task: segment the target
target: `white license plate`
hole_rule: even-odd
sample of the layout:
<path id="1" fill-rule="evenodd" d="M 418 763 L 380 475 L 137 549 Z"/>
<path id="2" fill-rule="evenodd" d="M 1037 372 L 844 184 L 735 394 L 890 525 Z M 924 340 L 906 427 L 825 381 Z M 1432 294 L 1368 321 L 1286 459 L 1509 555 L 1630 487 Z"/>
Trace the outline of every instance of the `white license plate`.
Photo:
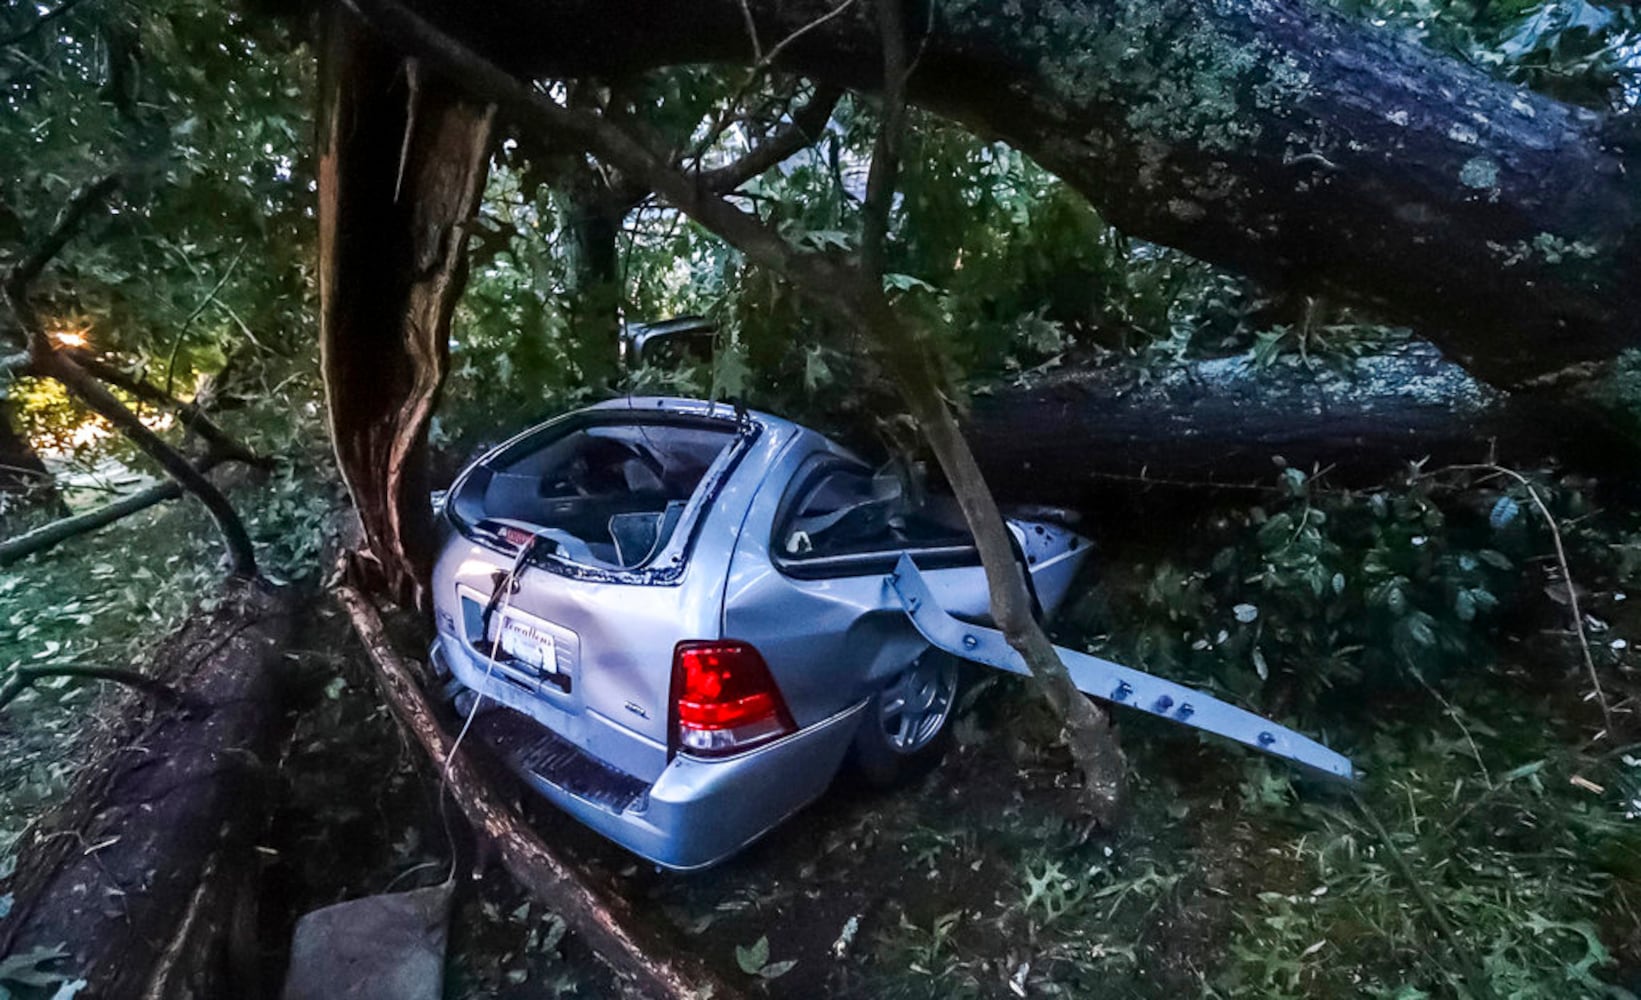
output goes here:
<path id="1" fill-rule="evenodd" d="M 526 622 L 513 618 L 507 618 L 502 621 L 500 636 L 500 649 L 508 656 L 542 673 L 557 673 L 556 645 L 553 635 Z"/>

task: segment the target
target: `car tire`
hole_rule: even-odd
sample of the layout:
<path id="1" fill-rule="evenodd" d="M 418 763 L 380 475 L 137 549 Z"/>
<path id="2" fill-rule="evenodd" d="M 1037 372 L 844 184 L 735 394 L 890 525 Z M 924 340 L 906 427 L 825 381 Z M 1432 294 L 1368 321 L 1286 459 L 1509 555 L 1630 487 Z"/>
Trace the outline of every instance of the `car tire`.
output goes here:
<path id="1" fill-rule="evenodd" d="M 886 788 L 900 785 L 924 775 L 942 759 L 951 740 L 951 721 L 959 698 L 962 675 L 958 659 L 933 648 L 884 685 L 868 702 L 850 754 L 855 769 L 871 787 Z"/>

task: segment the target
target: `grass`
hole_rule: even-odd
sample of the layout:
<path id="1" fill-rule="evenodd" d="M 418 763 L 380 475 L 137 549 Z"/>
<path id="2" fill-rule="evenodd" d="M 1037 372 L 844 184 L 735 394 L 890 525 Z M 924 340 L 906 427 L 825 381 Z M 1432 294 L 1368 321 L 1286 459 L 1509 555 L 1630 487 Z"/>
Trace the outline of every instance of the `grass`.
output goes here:
<path id="1" fill-rule="evenodd" d="M 1261 867 L 1266 885 L 1239 915 L 1228 967 L 1212 984 L 1225 995 L 1308 996 L 1352 994 L 1391 997 L 1458 994 L 1505 997 L 1629 996 L 1613 979 L 1620 970 L 1609 941 L 1633 940 L 1638 924 L 1634 907 L 1641 829 L 1623 816 L 1623 802 L 1633 797 L 1638 771 L 1620 757 L 1581 754 L 1546 739 L 1546 720 L 1480 693 L 1472 704 L 1495 708 L 1470 726 L 1480 739 L 1406 727 L 1377 740 L 1365 759 L 1374 770 L 1362 797 L 1390 834 L 1388 846 L 1363 814 L 1345 805 L 1306 803 L 1253 815 L 1268 857 Z M 1430 897 L 1426 905 L 1398 873 L 1391 850 L 1400 853 Z M 1439 932 L 1444 923 L 1455 932 L 1451 941 Z M 1634 952 L 1625 960 L 1633 977 Z"/>

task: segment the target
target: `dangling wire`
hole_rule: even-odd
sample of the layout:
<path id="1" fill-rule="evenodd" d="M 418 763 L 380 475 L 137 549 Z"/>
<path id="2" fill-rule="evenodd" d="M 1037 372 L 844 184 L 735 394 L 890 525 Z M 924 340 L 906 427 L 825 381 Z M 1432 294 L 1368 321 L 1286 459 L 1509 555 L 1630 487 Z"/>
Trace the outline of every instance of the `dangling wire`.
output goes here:
<path id="1" fill-rule="evenodd" d="M 493 676 L 507 613 L 513 596 L 519 590 L 520 578 L 542 536 L 533 532 L 521 545 L 507 574 L 499 580 L 481 617 L 484 632 L 483 639 L 489 640 L 484 673 L 462 725 L 447 754 L 441 770 L 438 794 L 440 814 L 451 849 L 450 873 L 447 880 L 454 879 L 457 863 L 457 854 L 448 816 L 448 788 L 454 757 L 471 728 L 486 697 L 486 690 Z M 494 639 L 489 639 L 488 623 L 499 609 L 498 624 Z"/>

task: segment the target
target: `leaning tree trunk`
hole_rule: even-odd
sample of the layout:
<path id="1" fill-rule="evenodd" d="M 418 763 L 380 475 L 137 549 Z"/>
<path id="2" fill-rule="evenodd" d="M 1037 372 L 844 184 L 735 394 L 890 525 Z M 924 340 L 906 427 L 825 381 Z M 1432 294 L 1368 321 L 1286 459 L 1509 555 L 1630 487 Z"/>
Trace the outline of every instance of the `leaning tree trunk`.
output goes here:
<path id="1" fill-rule="evenodd" d="M 0 955 L 17 955 L 39 948 L 67 952 L 56 966 L 68 979 L 86 979 L 82 1000 L 158 997 L 183 999 L 257 995 L 258 946 L 254 936 L 259 856 L 283 719 L 281 695 L 286 646 L 293 633 L 293 596 L 247 585 L 211 612 L 198 611 L 151 655 L 149 675 L 181 696 L 181 706 L 127 704 L 97 742 L 62 806 L 29 829 L 19 842 L 17 870 L 0 883 L 0 896 L 15 900 L 0 927 Z"/>
<path id="2" fill-rule="evenodd" d="M 448 366 L 448 327 L 466 277 L 465 228 L 475 213 L 487 172 L 493 125 L 492 111 L 378 43 L 339 5 L 326 13 L 322 54 L 319 173 L 321 356 L 332 438 L 340 469 L 364 525 L 380 581 L 401 603 L 423 607 L 433 552 L 426 441 L 430 421 Z"/>
<path id="3" fill-rule="evenodd" d="M 1206 0 L 1023 0 L 1015 4 L 944 3 L 909 14 L 909 25 L 934 24 L 910 81 L 910 99 L 1026 152 L 1076 187 L 1122 230 L 1276 284 L 1323 290 L 1412 325 L 1479 376 L 1501 385 L 1584 373 L 1573 367 L 1641 344 L 1641 282 L 1632 280 L 1641 237 L 1641 129 L 1521 89 L 1306 0 L 1240 4 Z M 781 51 L 780 66 L 826 81 L 871 89 L 881 82 L 880 40 L 869 4 L 840 5 L 831 0 L 716 0 L 660 5 L 641 0 L 568 0 L 550 5 L 417 0 L 412 4 L 446 30 L 516 72 L 537 76 L 618 75 L 656 66 L 753 59 L 748 19 L 768 46 L 814 24 Z"/>

